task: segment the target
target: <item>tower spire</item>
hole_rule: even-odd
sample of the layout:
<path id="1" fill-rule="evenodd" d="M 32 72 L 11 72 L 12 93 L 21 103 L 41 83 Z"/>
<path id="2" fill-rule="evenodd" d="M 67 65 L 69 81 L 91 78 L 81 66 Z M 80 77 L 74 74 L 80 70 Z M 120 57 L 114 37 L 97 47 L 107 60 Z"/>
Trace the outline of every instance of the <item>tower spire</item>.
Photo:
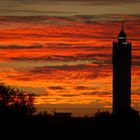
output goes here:
<path id="1" fill-rule="evenodd" d="M 124 22 L 122 20 L 121 24 L 122 28 L 121 26 L 121 30 L 118 36 L 118 42 L 122 44 L 125 44 L 126 42 L 126 34 L 124 30 Z"/>
<path id="2" fill-rule="evenodd" d="M 122 30 L 124 30 L 124 22 L 122 20 L 121 24 L 122 26 Z"/>

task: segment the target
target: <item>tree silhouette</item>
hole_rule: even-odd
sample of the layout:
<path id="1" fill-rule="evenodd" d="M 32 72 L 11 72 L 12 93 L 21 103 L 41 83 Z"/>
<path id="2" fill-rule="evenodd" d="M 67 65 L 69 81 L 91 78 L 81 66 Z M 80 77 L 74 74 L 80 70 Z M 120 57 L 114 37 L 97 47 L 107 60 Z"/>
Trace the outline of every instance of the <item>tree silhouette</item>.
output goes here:
<path id="1" fill-rule="evenodd" d="M 0 86 L 0 112 L 3 113 L 10 113 L 22 115 L 32 115 L 35 111 L 36 110 L 34 106 L 34 94 L 25 93 L 25 92 L 19 90 L 6 85 L 3 83 L 1 83 Z"/>

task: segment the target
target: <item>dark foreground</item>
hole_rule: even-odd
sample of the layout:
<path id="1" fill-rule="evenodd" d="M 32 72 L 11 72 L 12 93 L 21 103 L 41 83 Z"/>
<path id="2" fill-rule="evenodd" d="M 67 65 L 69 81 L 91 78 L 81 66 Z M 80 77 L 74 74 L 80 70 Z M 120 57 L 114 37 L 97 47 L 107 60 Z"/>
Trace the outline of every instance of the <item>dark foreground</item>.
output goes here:
<path id="1" fill-rule="evenodd" d="M 104 137 L 102 138 L 107 139 L 105 138 L 110 139 L 108 138 L 114 139 L 116 138 L 121 139 L 121 137 L 132 137 L 133 139 L 140 134 L 140 118 L 138 114 L 133 114 L 117 116 L 104 112 L 103 112 L 93 117 L 78 118 L 72 117 L 60 117 L 45 115 L 21 116 L 9 116 L 2 116 L 1 114 L 0 123 L 0 132 L 1 136 L 5 137 L 5 138 L 10 136 L 10 138 L 19 139 L 33 139 L 39 137 L 44 139 L 51 138 L 51 139 L 55 138 L 59 139 L 63 138 L 68 139 L 83 138 L 87 139 L 88 138 L 92 139 Z"/>

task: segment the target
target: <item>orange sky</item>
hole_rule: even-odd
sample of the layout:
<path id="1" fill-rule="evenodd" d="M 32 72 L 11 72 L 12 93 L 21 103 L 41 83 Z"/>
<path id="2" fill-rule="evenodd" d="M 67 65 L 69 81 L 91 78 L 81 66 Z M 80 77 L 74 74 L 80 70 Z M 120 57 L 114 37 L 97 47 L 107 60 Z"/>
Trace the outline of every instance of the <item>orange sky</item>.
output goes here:
<path id="1" fill-rule="evenodd" d="M 71 16 L 67 17 L 33 16 L 24 17 L 18 16 L 0 16 L 0 75 L 1 73 L 0 81 L 12 86 L 22 89 L 26 91 L 35 93 L 37 96 L 36 101 L 36 105 L 39 109 L 44 108 L 53 108 L 67 110 L 71 108 L 74 113 L 75 109 L 86 108 L 89 114 L 88 109 L 98 110 L 99 109 L 106 109 L 110 110 L 112 105 L 112 67 L 111 63 L 112 47 L 112 41 L 116 41 L 119 32 L 121 28 L 121 22 L 114 17 L 122 17 L 122 15 L 101 15 L 99 16 Z M 140 46 L 139 48 L 140 40 L 139 41 L 140 33 L 140 19 L 138 15 L 123 15 L 125 22 L 125 30 L 127 34 L 128 40 L 132 42 L 133 47 L 132 82 L 132 105 L 135 109 L 139 109 L 140 103 L 140 88 L 139 84 L 140 78 L 140 61 L 139 63 L 140 55 Z"/>

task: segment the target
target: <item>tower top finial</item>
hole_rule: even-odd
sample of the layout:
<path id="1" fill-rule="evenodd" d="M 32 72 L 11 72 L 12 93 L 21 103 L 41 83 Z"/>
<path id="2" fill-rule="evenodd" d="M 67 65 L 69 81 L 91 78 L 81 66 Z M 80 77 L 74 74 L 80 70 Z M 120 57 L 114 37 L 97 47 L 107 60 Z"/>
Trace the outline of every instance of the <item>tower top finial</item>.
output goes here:
<path id="1" fill-rule="evenodd" d="M 122 42 L 126 42 L 126 34 L 124 30 L 124 25 L 123 20 L 121 23 L 122 27 L 120 32 L 118 36 L 118 41 L 122 43 Z"/>
<path id="2" fill-rule="evenodd" d="M 124 28 L 124 22 L 123 21 L 121 22 L 122 28 L 123 30 Z"/>

